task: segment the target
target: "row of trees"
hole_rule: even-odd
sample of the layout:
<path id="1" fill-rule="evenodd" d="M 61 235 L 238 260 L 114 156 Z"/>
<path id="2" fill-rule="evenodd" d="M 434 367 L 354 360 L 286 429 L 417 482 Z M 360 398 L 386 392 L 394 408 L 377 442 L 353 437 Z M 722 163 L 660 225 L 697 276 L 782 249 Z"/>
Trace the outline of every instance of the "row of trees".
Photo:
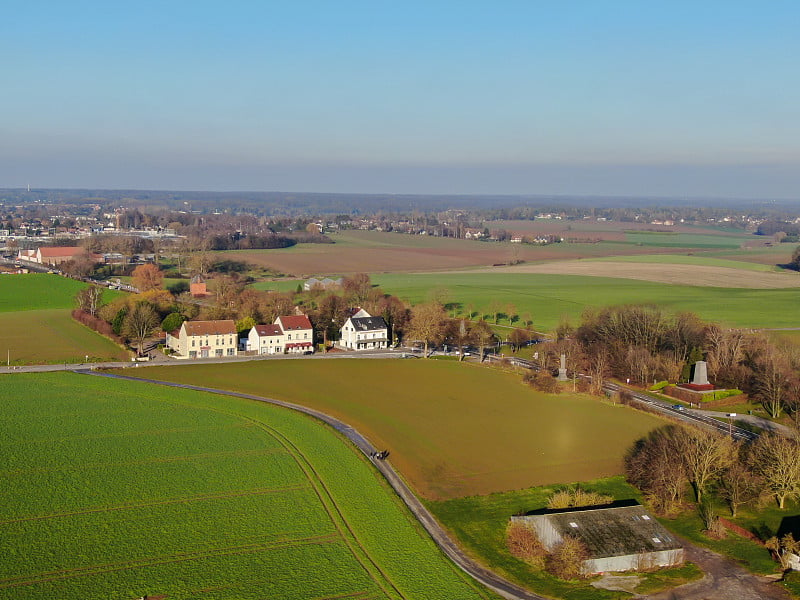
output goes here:
<path id="1" fill-rule="evenodd" d="M 659 307 L 644 305 L 626 305 L 586 310 L 577 328 L 563 321 L 556 330 L 557 342 L 542 345 L 539 354 L 542 368 L 554 368 L 560 354 L 566 355 L 568 370 L 589 374 L 597 384 L 609 376 L 645 385 L 658 381 L 680 382 L 688 380 L 691 367 L 696 361 L 706 359 L 710 379 L 718 386 L 744 391 L 761 404 L 769 415 L 777 419 L 786 410 L 798 417 L 800 390 L 800 352 L 792 345 L 778 343 L 761 334 L 705 323 L 692 313 L 672 314 Z"/>
<path id="2" fill-rule="evenodd" d="M 734 518 L 742 505 L 755 500 L 765 491 L 771 495 L 782 510 L 787 499 L 800 497 L 800 441 L 772 433 L 763 433 L 755 442 L 745 445 L 717 433 L 690 427 L 670 425 L 655 430 L 634 445 L 625 458 L 625 468 L 629 481 L 644 491 L 655 510 L 665 514 L 673 512 L 681 502 L 687 485 L 691 485 L 698 503 L 702 503 L 711 489 L 727 502 Z"/>

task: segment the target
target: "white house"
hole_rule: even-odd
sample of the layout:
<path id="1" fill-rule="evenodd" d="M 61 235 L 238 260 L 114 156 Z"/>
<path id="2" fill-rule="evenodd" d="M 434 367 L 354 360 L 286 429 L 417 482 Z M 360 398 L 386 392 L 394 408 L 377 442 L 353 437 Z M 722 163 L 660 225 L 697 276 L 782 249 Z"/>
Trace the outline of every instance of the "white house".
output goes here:
<path id="1" fill-rule="evenodd" d="M 348 319 L 341 329 L 340 347 L 350 350 L 360 350 L 388 348 L 388 326 L 382 317 L 372 317 L 365 310 L 361 309 Z"/>
<path id="2" fill-rule="evenodd" d="M 284 352 L 284 334 L 280 326 L 275 324 L 267 325 L 255 325 L 249 332 L 247 340 L 247 351 L 255 351 L 259 354 L 279 354 Z"/>
<path id="3" fill-rule="evenodd" d="M 292 315 L 290 316 L 280 316 L 275 320 L 275 325 L 279 326 L 283 333 L 283 342 L 286 353 L 301 353 L 313 352 L 314 348 L 314 342 L 313 327 L 310 321 L 306 315 Z"/>
<path id="4" fill-rule="evenodd" d="M 218 357 L 232 357 L 237 355 L 238 334 L 233 320 L 216 320 L 212 321 L 185 321 L 178 330 L 166 334 L 166 346 L 173 350 L 175 357 L 181 359 L 188 359 Z"/>

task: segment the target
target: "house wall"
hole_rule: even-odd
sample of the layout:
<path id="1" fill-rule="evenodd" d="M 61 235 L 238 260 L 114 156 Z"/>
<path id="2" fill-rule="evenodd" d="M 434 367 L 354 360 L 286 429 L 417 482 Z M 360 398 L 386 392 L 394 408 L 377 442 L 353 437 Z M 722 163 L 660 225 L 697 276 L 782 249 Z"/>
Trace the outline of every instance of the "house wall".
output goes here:
<path id="1" fill-rule="evenodd" d="M 232 357 L 237 355 L 237 350 L 238 336 L 235 334 L 215 334 L 209 335 L 189 336 L 186 332 L 185 327 L 183 324 L 180 333 L 180 338 L 173 348 L 177 348 L 177 354 L 176 358 L 187 358 L 191 359 L 198 358 Z"/>
<path id="2" fill-rule="evenodd" d="M 340 345 L 346 349 L 355 350 L 382 348 L 388 347 L 388 329 L 384 329 L 368 331 L 356 331 L 352 323 L 351 319 L 348 319 L 341 329 Z"/>
<path id="3" fill-rule="evenodd" d="M 270 354 L 283 353 L 285 346 L 285 336 L 259 336 L 255 328 L 252 328 L 248 335 L 248 350 L 255 351 L 259 354 Z"/>

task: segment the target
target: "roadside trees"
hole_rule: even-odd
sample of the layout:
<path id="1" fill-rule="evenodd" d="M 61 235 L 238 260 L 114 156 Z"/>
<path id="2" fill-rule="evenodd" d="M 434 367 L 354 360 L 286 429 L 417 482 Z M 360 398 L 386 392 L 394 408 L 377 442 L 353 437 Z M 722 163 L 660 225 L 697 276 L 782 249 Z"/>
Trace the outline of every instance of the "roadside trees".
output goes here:
<path id="1" fill-rule="evenodd" d="M 752 470 L 763 479 L 765 485 L 775 496 L 780 509 L 784 509 L 786 498 L 797 497 L 800 492 L 800 442 L 774 433 L 764 433 L 750 446 L 749 460 Z"/>
<path id="2" fill-rule="evenodd" d="M 89 314 L 94 317 L 96 317 L 102 305 L 103 288 L 96 285 L 90 285 L 90 286 L 81 290 L 77 293 L 75 298 L 79 309 Z"/>
<path id="3" fill-rule="evenodd" d="M 472 325 L 472 329 L 475 343 L 479 348 L 480 361 L 483 361 L 486 348 L 494 345 L 497 339 L 488 323 L 485 320 L 481 319 Z"/>
<path id="4" fill-rule="evenodd" d="M 137 288 L 140 292 L 144 292 L 155 289 L 161 289 L 163 282 L 163 272 L 154 263 L 146 263 L 135 268 L 132 274 L 132 285 Z"/>
<path id="5" fill-rule="evenodd" d="M 733 462 L 735 457 L 738 453 L 735 446 L 730 437 L 718 433 L 691 427 L 684 427 L 679 429 L 677 439 L 686 468 L 688 478 L 694 489 L 697 502 L 701 503 L 709 484 L 718 479 L 722 474 Z"/>
<path id="6" fill-rule="evenodd" d="M 124 318 L 122 329 L 124 335 L 137 345 L 138 353 L 141 356 L 143 352 L 144 341 L 151 336 L 159 324 L 158 314 L 152 306 L 145 302 L 137 302 L 130 310 Z"/>
<path id="7" fill-rule="evenodd" d="M 436 345 L 441 342 L 445 334 L 447 325 L 447 316 L 442 306 L 437 303 L 425 303 L 413 307 L 411 311 L 411 317 L 406 337 L 408 341 L 421 341 L 424 345 L 424 355 L 427 359 L 430 345 Z"/>

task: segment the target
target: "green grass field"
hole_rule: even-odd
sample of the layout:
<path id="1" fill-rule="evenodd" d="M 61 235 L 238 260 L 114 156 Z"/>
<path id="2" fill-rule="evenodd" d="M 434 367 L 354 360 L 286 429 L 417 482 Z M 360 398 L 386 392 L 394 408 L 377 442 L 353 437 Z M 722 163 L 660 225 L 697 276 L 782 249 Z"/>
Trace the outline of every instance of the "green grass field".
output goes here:
<path id="1" fill-rule="evenodd" d="M 125 599 L 148 595 L 216 600 L 346 598 L 442 600 L 492 598 L 446 560 L 365 459 L 326 426 L 298 413 L 251 401 L 139 383 L 60 373 L 1 376 L 4 395 L 0 413 L 5 432 L 0 438 L 0 476 L 4 496 L 0 509 L 0 598 Z"/>
<path id="2" fill-rule="evenodd" d="M 645 231 L 639 232 L 625 231 L 625 241 L 639 245 L 657 248 L 693 248 L 710 249 L 739 248 L 744 242 L 752 242 L 754 237 L 750 234 L 734 235 L 720 235 L 696 233 L 649 232 Z"/>
<path id="3" fill-rule="evenodd" d="M 374 276 L 372 280 L 386 291 L 412 303 L 424 302 L 433 288 L 446 288 L 449 292 L 449 301 L 458 303 L 463 311 L 471 304 L 478 311 L 488 312 L 490 301 L 497 300 L 503 308 L 511 302 L 520 314 L 531 313 L 535 329 L 547 331 L 555 327 L 563 314 L 576 322 L 585 308 L 630 303 L 651 303 L 675 311 L 693 311 L 705 320 L 741 327 L 798 327 L 795 310 L 800 294 L 798 289 L 735 289 L 673 285 L 626 279 L 556 275 L 513 273 L 460 273 L 455 274 L 387 274 Z"/>
<path id="4" fill-rule="evenodd" d="M 269 360 L 256 362 L 138 369 L 137 376 L 183 382 L 268 396 L 317 408 L 347 422 L 366 435 L 378 447 L 390 448 L 392 461 L 419 493 L 428 498 L 447 498 L 521 488 L 548 483 L 584 480 L 621 473 L 623 454 L 634 441 L 663 422 L 656 417 L 582 395 L 549 395 L 536 392 L 522 383 L 519 375 L 468 363 L 422 360 L 309 359 L 305 360 Z"/>
<path id="5" fill-rule="evenodd" d="M 0 313 L 30 310 L 57 309 L 72 309 L 75 305 L 74 298 L 78 291 L 84 288 L 86 284 L 78 281 L 52 274 L 25 274 L 17 275 L 0 276 Z M 106 290 L 105 295 L 110 299 L 113 293 Z"/>
<path id="6" fill-rule="evenodd" d="M 69 309 L 51 309 L 0 313 L 0 363 L 4 364 L 9 358 L 12 365 L 51 363 L 83 363 L 87 354 L 90 361 L 107 361 L 128 360 L 130 353 L 111 341 L 72 319 Z"/>
<path id="7" fill-rule="evenodd" d="M 524 562 L 510 555 L 505 544 L 505 532 L 510 516 L 546 507 L 548 499 L 558 488 L 551 486 L 543 486 L 515 491 L 428 503 L 429 508 L 443 525 L 458 539 L 460 544 L 496 571 L 515 581 L 543 595 L 571 600 L 603 600 L 630 598 L 629 594 L 596 589 L 585 581 L 564 582 L 540 570 L 533 569 Z M 688 565 L 679 569 L 669 569 L 643 575 L 645 579 L 636 590 L 640 593 L 649 593 L 702 577 L 696 566 Z M 642 500 L 639 492 L 625 482 L 623 477 L 613 477 L 600 480 L 588 481 L 580 484 L 582 488 L 608 495 L 617 500 Z"/>
<path id="8" fill-rule="evenodd" d="M 87 354 L 92 361 L 126 360 L 131 354 L 111 341 L 73 320 L 69 312 L 75 307 L 74 296 L 87 285 L 78 281 L 51 274 L 26 274 L 0 277 L 0 363 L 9 359 L 12 364 L 67 363 L 83 362 Z M 107 302 L 122 293 L 104 289 L 104 298 Z"/>

